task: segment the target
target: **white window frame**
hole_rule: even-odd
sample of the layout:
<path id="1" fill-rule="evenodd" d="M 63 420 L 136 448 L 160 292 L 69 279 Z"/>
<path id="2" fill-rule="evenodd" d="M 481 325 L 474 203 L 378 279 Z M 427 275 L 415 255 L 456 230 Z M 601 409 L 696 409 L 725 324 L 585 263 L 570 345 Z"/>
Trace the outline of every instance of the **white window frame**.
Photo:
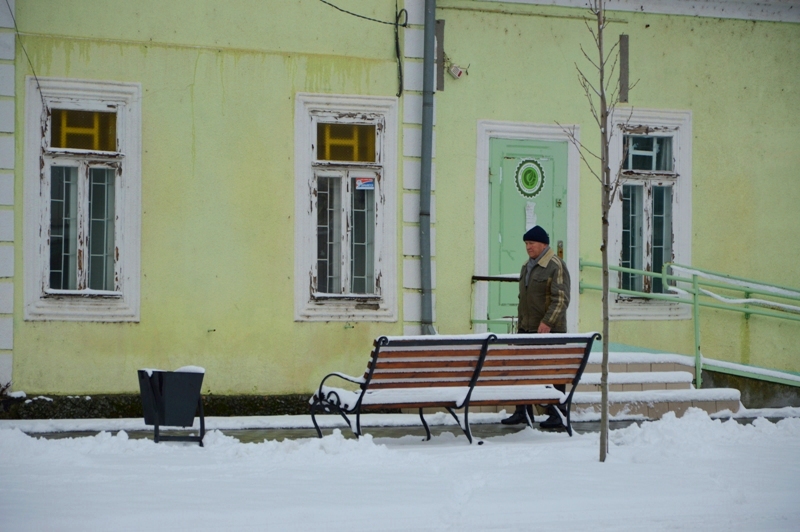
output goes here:
<path id="1" fill-rule="evenodd" d="M 611 137 L 609 145 L 609 167 L 615 172 L 622 168 L 624 149 L 623 139 L 624 135 L 672 136 L 673 176 L 665 178 L 665 182 L 669 181 L 672 185 L 673 262 L 691 265 L 692 205 L 692 116 L 690 111 L 617 108 L 609 118 Z M 616 320 L 650 320 L 691 319 L 691 309 L 689 305 L 666 301 L 627 297 L 615 294 L 610 298 L 609 317 Z M 621 264 L 622 242 L 622 184 L 643 181 L 622 175 L 610 210 L 609 231 L 609 262 L 617 265 Z M 610 288 L 619 288 L 621 277 L 617 272 L 610 272 Z M 649 250 L 645 252 L 645 270 L 652 271 L 652 258 Z M 646 177 L 647 172 L 636 172 Z"/>
<path id="2" fill-rule="evenodd" d="M 309 94 L 297 93 L 295 109 L 295 316 L 295 321 L 397 321 L 396 211 L 397 195 L 397 99 L 390 97 Z M 317 263 L 316 175 L 327 168 L 376 171 L 379 175 L 375 189 L 376 207 L 375 246 L 374 254 L 377 293 L 369 296 L 321 294 L 315 292 Z M 316 125 L 320 120 L 341 123 L 373 123 L 377 124 L 376 163 L 351 163 L 343 164 L 316 160 L 317 133 Z"/>
<path id="3" fill-rule="evenodd" d="M 105 81 L 27 77 L 26 84 L 25 129 L 24 219 L 25 302 L 24 315 L 26 320 L 94 321 L 107 322 L 138 322 L 140 318 L 141 154 L 141 84 Z M 50 168 L 53 163 L 68 165 L 85 166 L 87 162 L 116 167 L 115 192 L 115 244 L 117 258 L 115 262 L 115 288 L 111 291 L 74 290 L 70 291 L 49 289 Z M 88 111 L 117 111 L 117 153 L 108 153 L 49 147 L 50 111 L 55 108 Z"/>

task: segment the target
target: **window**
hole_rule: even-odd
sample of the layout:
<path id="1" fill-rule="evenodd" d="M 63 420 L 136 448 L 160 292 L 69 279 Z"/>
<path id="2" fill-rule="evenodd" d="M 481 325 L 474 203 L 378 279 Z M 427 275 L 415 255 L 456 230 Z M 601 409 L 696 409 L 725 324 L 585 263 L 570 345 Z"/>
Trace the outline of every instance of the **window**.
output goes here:
<path id="1" fill-rule="evenodd" d="M 341 320 L 396 321 L 395 238 L 392 228 L 395 210 L 396 120 L 396 100 L 392 98 L 329 96 L 298 94 L 296 114 L 296 209 L 295 318 L 299 320 Z"/>
<path id="2" fill-rule="evenodd" d="M 641 270 L 649 263 L 652 267 L 647 270 L 658 273 L 662 272 L 664 263 L 672 261 L 672 188 L 676 177 L 673 171 L 672 148 L 672 136 L 623 135 L 624 155 L 622 185 L 622 237 L 621 266 Z M 621 287 L 631 291 L 665 293 L 661 278 L 622 272 L 621 277 Z M 650 262 L 646 255 L 650 251 Z"/>
<path id="3" fill-rule="evenodd" d="M 618 195 L 612 205 L 609 249 L 610 257 L 618 257 L 619 266 L 661 274 L 665 262 L 691 263 L 691 115 L 687 112 L 635 110 L 617 110 L 612 119 L 613 135 L 610 147 L 611 168 L 620 168 Z M 616 297 L 610 308 L 611 316 L 620 319 L 659 319 L 688 317 L 688 311 L 677 304 L 623 294 Z M 622 272 L 612 278 L 612 286 L 636 292 L 670 294 L 660 277 Z"/>
<path id="4" fill-rule="evenodd" d="M 27 264 L 25 285 L 26 319 L 52 319 L 94 321 L 139 321 L 140 141 L 140 87 L 136 84 L 39 78 L 28 80 L 26 98 L 25 259 Z"/>

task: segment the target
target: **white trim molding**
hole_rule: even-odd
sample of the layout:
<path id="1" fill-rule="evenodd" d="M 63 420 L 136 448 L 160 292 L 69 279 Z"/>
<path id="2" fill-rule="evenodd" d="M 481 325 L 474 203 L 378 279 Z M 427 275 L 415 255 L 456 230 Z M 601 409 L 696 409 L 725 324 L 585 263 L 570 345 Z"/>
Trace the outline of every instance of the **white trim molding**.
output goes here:
<path id="1" fill-rule="evenodd" d="M 391 97 L 297 93 L 295 104 L 295 226 L 294 319 L 298 321 L 362 321 L 393 322 L 398 320 L 397 289 L 398 291 L 396 217 L 398 189 L 397 168 L 398 136 L 398 99 Z M 319 117 L 325 117 L 346 123 L 377 123 L 376 164 L 365 164 L 380 174 L 376 186 L 375 266 L 377 294 L 363 297 L 343 295 L 315 294 L 317 262 L 317 234 L 315 168 L 321 164 L 315 160 L 316 124 Z"/>
<path id="2" fill-rule="evenodd" d="M 477 126 L 477 153 L 475 183 L 475 245 L 474 270 L 476 276 L 487 276 L 489 271 L 489 179 L 490 139 L 494 138 L 567 142 L 568 149 L 567 174 L 567 267 L 572 277 L 570 303 L 567 313 L 567 326 L 569 331 L 577 331 L 579 292 L 578 288 L 579 248 L 579 198 L 580 156 L 577 148 L 571 141 L 567 131 L 574 133 L 576 140 L 580 138 L 579 125 L 560 126 L 485 120 L 479 120 Z M 485 316 L 488 308 L 488 283 L 476 283 L 475 288 L 473 310 L 473 316 Z M 475 332 L 484 332 L 485 326 L 475 325 Z"/>
<path id="3" fill-rule="evenodd" d="M 141 189 L 141 84 L 106 81 L 28 77 L 26 81 L 24 171 L 24 319 L 31 320 L 98 321 L 105 322 L 138 322 L 140 315 Z M 53 108 L 93 111 L 116 110 L 118 152 L 113 154 L 117 161 L 115 242 L 117 258 L 115 262 L 116 286 L 112 292 L 53 293 L 48 288 L 49 260 L 49 178 L 47 174 L 49 118 Z"/>

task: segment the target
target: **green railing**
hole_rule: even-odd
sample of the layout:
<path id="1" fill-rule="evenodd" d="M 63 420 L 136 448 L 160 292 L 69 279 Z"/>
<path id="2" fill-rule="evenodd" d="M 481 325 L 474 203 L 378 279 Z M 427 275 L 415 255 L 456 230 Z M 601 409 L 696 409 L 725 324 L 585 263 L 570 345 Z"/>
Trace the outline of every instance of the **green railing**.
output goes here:
<path id="1" fill-rule="evenodd" d="M 508 316 L 501 318 L 480 320 L 473 317 L 471 321 L 473 327 L 478 324 L 490 326 L 493 325 L 505 327 L 508 334 L 516 333 L 516 316 Z M 472 276 L 472 296 L 474 299 L 475 293 L 474 287 L 476 282 L 511 282 L 517 284 L 519 283 L 519 275 L 510 275 L 484 276 Z M 471 301 L 471 308 L 474 308 L 474 301 Z"/>
<path id="2" fill-rule="evenodd" d="M 737 365 L 728 366 L 723 363 L 704 362 L 700 349 L 700 308 L 704 307 L 741 313 L 747 318 L 752 315 L 800 322 L 800 290 L 769 284 L 692 267 L 668 263 L 660 273 L 609 265 L 609 270 L 654 278 L 658 277 L 671 293 L 648 293 L 610 287 L 609 292 L 635 298 L 643 298 L 692 305 L 694 326 L 696 387 L 702 386 L 701 373 L 703 369 L 800 387 L 800 380 L 782 377 L 786 372 L 768 370 L 760 371 L 750 371 Z M 731 298 L 714 293 L 709 289 L 719 289 L 731 292 L 743 292 L 744 298 Z M 582 278 L 579 285 L 581 293 L 586 289 L 603 291 L 601 286 L 585 283 Z M 601 264 L 580 259 L 580 268 L 602 268 Z M 769 300 L 753 297 L 754 295 L 771 297 Z"/>

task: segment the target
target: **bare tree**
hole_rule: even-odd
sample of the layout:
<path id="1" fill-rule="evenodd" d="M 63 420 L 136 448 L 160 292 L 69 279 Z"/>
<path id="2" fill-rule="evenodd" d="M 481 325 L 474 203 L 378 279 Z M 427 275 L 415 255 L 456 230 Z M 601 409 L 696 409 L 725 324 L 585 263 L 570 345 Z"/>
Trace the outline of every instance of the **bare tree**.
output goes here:
<path id="1" fill-rule="evenodd" d="M 620 100 L 620 86 L 613 85 L 613 75 L 617 67 L 619 56 L 618 42 L 614 43 L 606 53 L 605 33 L 608 23 L 605 10 L 604 0 L 593 0 L 588 3 L 592 19 L 587 20 L 586 25 L 596 47 L 596 60 L 581 47 L 581 52 L 593 70 L 591 78 L 576 64 L 577 75 L 589 104 L 593 118 L 600 131 L 600 149 L 599 153 L 589 149 L 579 141 L 572 130 L 565 129 L 570 139 L 579 149 L 580 156 L 590 171 L 601 185 L 602 227 L 602 306 L 603 322 L 602 333 L 603 351 L 601 381 L 601 414 L 600 461 L 604 463 L 608 450 L 608 375 L 609 341 L 609 264 L 608 260 L 609 214 L 620 180 L 621 166 L 612 174 L 609 164 L 609 144 L 614 133 L 609 127 L 609 118 Z M 600 166 L 600 172 L 595 168 L 598 162 Z"/>

